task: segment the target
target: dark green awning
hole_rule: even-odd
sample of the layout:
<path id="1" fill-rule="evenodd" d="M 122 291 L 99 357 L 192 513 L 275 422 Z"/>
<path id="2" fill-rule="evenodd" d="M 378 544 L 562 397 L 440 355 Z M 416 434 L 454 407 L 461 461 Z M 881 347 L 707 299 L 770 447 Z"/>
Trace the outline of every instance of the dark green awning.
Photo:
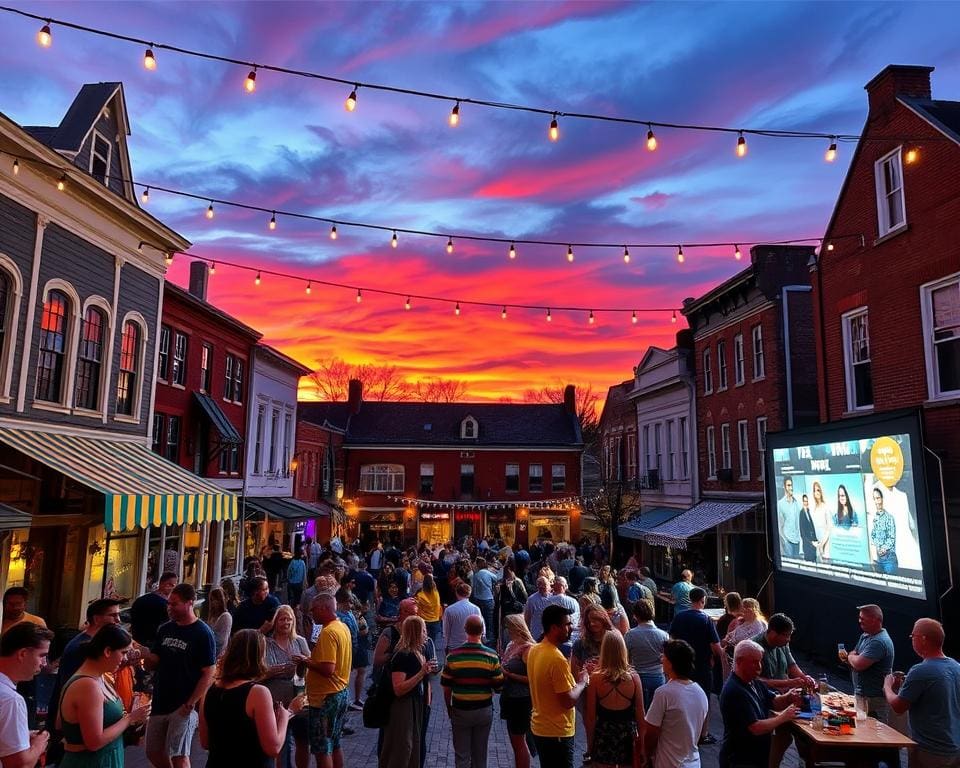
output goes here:
<path id="1" fill-rule="evenodd" d="M 206 394 L 199 392 L 194 392 L 194 397 L 208 418 L 211 424 L 220 436 L 220 443 L 228 445 L 238 445 L 243 443 L 243 439 L 239 433 L 213 398 Z"/>

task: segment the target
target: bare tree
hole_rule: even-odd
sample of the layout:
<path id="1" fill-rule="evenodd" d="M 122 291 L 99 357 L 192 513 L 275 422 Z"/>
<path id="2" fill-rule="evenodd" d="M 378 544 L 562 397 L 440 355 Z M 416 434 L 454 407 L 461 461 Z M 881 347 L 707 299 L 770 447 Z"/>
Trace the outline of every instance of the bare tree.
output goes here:
<path id="1" fill-rule="evenodd" d="M 444 379 L 436 377 L 431 377 L 418 380 L 414 386 L 414 394 L 417 400 L 427 402 L 452 403 L 462 401 L 467 394 L 467 386 L 464 381 L 456 379 Z"/>
<path id="2" fill-rule="evenodd" d="M 595 518 L 607 533 L 609 562 L 613 563 L 614 543 L 618 528 L 640 509 L 640 494 L 634 483 L 624 480 L 611 479 L 604 482 L 599 491 L 594 497 L 584 500 L 584 511 Z"/>
<path id="3" fill-rule="evenodd" d="M 348 396 L 349 381 L 353 374 L 352 366 L 340 358 L 334 357 L 319 361 L 318 368 L 310 374 L 310 378 L 313 383 L 319 399 L 326 401 L 346 401 Z"/>
<path id="4" fill-rule="evenodd" d="M 575 395 L 577 415 L 580 421 L 585 446 L 590 446 L 597 442 L 599 434 L 599 418 L 598 407 L 601 400 L 590 383 L 585 386 L 577 386 Z M 525 391 L 523 398 L 524 402 L 563 404 L 565 385 L 559 384 Z"/>
<path id="5" fill-rule="evenodd" d="M 337 357 L 320 360 L 318 367 L 310 375 L 319 399 L 330 401 L 345 401 L 348 397 L 350 379 L 358 379 L 363 383 L 364 398 L 371 401 L 406 400 L 410 398 L 412 388 L 404 379 L 399 369 L 392 365 L 364 364 L 351 364 Z"/>

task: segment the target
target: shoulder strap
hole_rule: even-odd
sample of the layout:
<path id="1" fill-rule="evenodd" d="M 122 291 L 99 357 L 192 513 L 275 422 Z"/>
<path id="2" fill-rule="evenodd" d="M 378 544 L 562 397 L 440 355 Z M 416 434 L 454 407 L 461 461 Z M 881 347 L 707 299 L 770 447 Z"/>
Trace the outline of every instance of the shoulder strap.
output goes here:
<path id="1" fill-rule="evenodd" d="M 62 704 L 67 691 L 72 684 L 78 680 L 84 678 L 93 679 L 93 676 L 74 674 L 68 679 L 59 692 L 59 699 L 57 703 L 56 725 L 58 730 L 62 730 Z"/>

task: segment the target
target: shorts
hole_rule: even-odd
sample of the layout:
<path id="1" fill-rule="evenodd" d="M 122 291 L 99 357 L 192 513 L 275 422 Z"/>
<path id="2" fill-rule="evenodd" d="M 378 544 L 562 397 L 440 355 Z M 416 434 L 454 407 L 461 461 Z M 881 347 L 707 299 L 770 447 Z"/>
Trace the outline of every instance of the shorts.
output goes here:
<path id="1" fill-rule="evenodd" d="M 340 740 L 349 702 L 348 688 L 338 692 L 328 695 L 320 707 L 308 706 L 309 726 L 309 740 L 310 752 L 315 755 L 332 755 L 334 751 L 340 749 Z"/>
<path id="2" fill-rule="evenodd" d="M 500 716 L 506 723 L 508 734 L 512 736 L 520 736 L 526 734 L 530 729 L 532 702 L 529 697 L 514 698 L 510 697 L 500 697 Z"/>
<path id="3" fill-rule="evenodd" d="M 358 645 L 353 647 L 352 652 L 352 658 L 351 669 L 356 670 L 366 668 L 370 663 L 370 656 L 369 645 L 365 636 Z"/>
<path id="4" fill-rule="evenodd" d="M 306 742 L 309 738 L 309 715 L 306 708 L 291 718 L 288 723 L 288 729 L 290 733 L 296 741 L 301 741 Z"/>
<path id="5" fill-rule="evenodd" d="M 145 738 L 145 750 L 147 754 L 154 753 L 165 754 L 169 757 L 179 757 L 190 756 L 193 737 L 199 722 L 199 717 L 197 711 L 193 710 L 187 715 L 183 715 L 179 710 L 165 715 L 150 715 L 147 724 Z"/>

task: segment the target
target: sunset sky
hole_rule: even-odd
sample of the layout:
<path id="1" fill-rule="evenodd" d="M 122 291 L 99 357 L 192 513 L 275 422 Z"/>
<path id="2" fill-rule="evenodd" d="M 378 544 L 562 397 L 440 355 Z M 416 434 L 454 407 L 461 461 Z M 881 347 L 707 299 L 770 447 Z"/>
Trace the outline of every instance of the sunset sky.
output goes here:
<path id="1" fill-rule="evenodd" d="M 37 22 L 0 12 L 0 110 L 21 124 L 57 124 L 83 82 L 123 81 L 132 127 L 130 146 L 136 180 L 274 209 L 401 228 L 569 242 L 743 242 L 819 236 L 825 228 L 854 146 L 842 143 L 836 163 L 823 162 L 827 141 L 750 138 L 747 157 L 735 157 L 735 136 L 661 129 L 655 153 L 645 149 L 646 127 L 560 118 L 560 141 L 547 141 L 549 117 L 464 104 L 457 128 L 447 125 L 452 104 L 360 88 L 355 112 L 343 108 L 350 87 L 261 71 L 253 95 L 242 89 L 247 67 L 193 59 L 157 49 L 157 71 L 143 69 L 143 47 L 54 26 L 51 49 L 36 45 Z M 888 63 L 933 65 L 934 98 L 960 99 L 960 6 L 956 3 L 631 3 L 599 2 L 465 3 L 14 3 L 24 10 L 162 43 L 368 83 L 539 107 L 668 122 L 858 135 L 866 116 L 865 84 Z M 620 249 L 579 249 L 569 265 L 565 247 L 518 246 L 518 259 L 509 261 L 506 246 L 460 241 L 448 256 L 443 239 L 402 235 L 395 251 L 387 234 L 341 227 L 334 242 L 326 225 L 279 216 L 277 231 L 268 231 L 266 215 L 219 206 L 212 222 L 203 216 L 207 203 L 151 192 L 149 211 L 192 241 L 194 255 L 299 275 L 299 282 L 268 276 L 255 288 L 253 273 L 217 266 L 210 301 L 263 332 L 266 341 L 311 367 L 324 358 L 398 365 L 410 380 L 433 376 L 465 380 L 472 400 L 521 395 L 526 389 L 566 382 L 605 388 L 628 377 L 649 345 L 671 346 L 677 329 L 668 312 L 640 313 L 638 323 L 603 308 L 677 307 L 743 268 L 730 247 L 685 250 L 686 264 L 677 264 L 675 247 L 633 251 L 626 266 Z M 330 288 L 304 289 L 308 279 L 458 300 L 550 306 L 552 323 L 539 311 L 472 307 L 416 301 L 408 313 L 401 298 Z M 180 258 L 168 276 L 185 283 L 187 263 Z M 584 312 L 564 312 L 566 305 L 596 309 L 595 325 Z"/>

